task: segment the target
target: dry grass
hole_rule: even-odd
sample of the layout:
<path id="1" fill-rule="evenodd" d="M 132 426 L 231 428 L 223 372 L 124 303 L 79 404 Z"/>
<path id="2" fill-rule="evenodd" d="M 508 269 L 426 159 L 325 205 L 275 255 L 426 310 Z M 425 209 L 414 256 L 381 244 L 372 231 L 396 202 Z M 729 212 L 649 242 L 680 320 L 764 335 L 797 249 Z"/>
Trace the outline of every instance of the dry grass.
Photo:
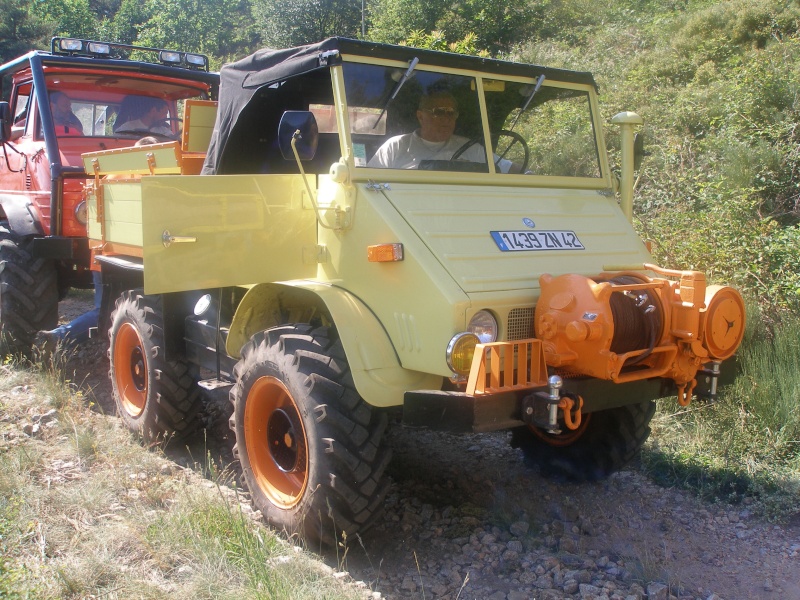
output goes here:
<path id="1" fill-rule="evenodd" d="M 8 365 L 0 367 L 0 598 L 202 599 L 249 598 L 314 599 L 362 599 L 366 592 L 333 576 L 333 570 L 316 560 L 313 556 L 279 538 L 251 518 L 234 491 L 166 460 L 158 450 L 147 451 L 115 419 L 90 410 L 91 400 L 74 386 L 59 380 L 57 364 L 37 373 Z"/>

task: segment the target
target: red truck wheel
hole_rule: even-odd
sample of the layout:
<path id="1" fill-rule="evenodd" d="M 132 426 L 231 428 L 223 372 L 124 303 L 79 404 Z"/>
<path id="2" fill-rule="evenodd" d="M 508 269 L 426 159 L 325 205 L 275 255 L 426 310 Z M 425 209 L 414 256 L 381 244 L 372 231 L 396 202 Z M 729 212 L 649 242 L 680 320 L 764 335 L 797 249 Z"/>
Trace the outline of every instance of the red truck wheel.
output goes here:
<path id="1" fill-rule="evenodd" d="M 53 261 L 33 257 L 30 252 L 31 239 L 23 239 L 10 230 L 6 222 L 0 222 L 0 355 L 10 354 L 29 355 L 37 331 L 55 328 L 58 320 L 58 300 L 57 277 Z"/>
<path id="2" fill-rule="evenodd" d="M 534 431 L 529 428 L 520 428 L 513 430 L 512 445 L 522 450 L 526 465 L 539 468 L 542 476 L 573 481 L 595 481 L 606 477 L 628 464 L 640 449 L 650 434 L 649 423 L 655 411 L 655 402 L 648 401 L 638 404 L 634 404 L 584 415 L 584 420 L 588 417 L 585 427 L 581 427 L 577 433 L 569 432 L 559 435 L 551 435 L 542 431 Z"/>
<path id="3" fill-rule="evenodd" d="M 314 329 L 311 325 L 293 325 L 280 327 L 257 334 L 243 347 L 242 356 L 234 371 L 236 382 L 230 396 L 235 409 L 231 427 L 236 435 L 235 455 L 240 459 L 244 478 L 255 506 L 272 526 L 291 535 L 298 534 L 308 541 L 334 544 L 343 532 L 349 535 L 367 528 L 381 509 L 389 485 L 384 473 L 390 459 L 390 451 L 382 440 L 388 420 L 385 413 L 372 409 L 355 391 L 341 344 L 329 328 Z"/>
<path id="4" fill-rule="evenodd" d="M 147 441 L 165 440 L 176 436 L 183 437 L 197 429 L 197 414 L 201 404 L 200 393 L 184 362 L 165 359 L 164 347 L 163 322 L 160 297 L 145 296 L 135 291 L 127 291 L 119 297 L 111 320 L 109 356 L 110 362 L 110 376 L 114 398 L 118 413 L 130 430 L 140 434 Z"/>

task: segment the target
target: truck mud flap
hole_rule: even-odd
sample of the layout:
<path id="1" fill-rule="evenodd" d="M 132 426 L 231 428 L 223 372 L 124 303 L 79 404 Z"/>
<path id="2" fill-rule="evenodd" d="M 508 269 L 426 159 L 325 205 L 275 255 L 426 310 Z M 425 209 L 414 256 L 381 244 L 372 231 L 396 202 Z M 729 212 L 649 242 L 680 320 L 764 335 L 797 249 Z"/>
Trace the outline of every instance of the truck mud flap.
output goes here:
<path id="1" fill-rule="evenodd" d="M 37 258 L 72 261 L 87 266 L 89 265 L 90 255 L 87 238 L 58 237 L 55 236 L 51 237 L 38 237 L 33 239 L 32 248 L 32 255 Z"/>

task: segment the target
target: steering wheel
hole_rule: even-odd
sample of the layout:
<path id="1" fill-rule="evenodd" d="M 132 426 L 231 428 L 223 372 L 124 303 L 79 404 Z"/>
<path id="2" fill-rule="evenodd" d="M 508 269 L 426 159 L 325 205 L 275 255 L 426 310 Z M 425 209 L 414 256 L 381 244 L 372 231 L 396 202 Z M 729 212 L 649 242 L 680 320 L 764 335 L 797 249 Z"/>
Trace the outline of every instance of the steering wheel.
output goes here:
<path id="1" fill-rule="evenodd" d="M 511 130 L 501 129 L 493 139 L 495 147 L 499 149 L 499 141 L 502 136 L 513 138 L 503 152 L 498 154 L 498 158 L 494 165 L 499 171 L 499 163 L 513 146 L 518 143 L 522 146 L 524 153 L 523 163 L 519 170 L 520 174 L 526 172 L 530 159 L 530 150 L 524 138 L 519 134 Z M 456 160 L 468 149 L 476 144 L 483 145 L 481 136 L 469 140 L 456 150 L 451 159 Z"/>
<path id="2" fill-rule="evenodd" d="M 165 142 L 174 141 L 177 139 L 176 135 L 153 132 L 147 129 L 140 129 L 136 130 L 117 131 L 114 135 L 133 139 L 139 139 L 145 137 L 152 137 L 156 139 L 160 142 Z"/>

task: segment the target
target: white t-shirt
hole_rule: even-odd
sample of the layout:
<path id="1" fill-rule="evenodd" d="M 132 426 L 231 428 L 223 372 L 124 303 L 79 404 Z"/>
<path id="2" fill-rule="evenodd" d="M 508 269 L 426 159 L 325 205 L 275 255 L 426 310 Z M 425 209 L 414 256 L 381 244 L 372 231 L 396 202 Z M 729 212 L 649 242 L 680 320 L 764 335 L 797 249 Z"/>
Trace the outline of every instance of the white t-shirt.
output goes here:
<path id="1" fill-rule="evenodd" d="M 368 163 L 367 167 L 373 167 L 399 169 L 418 169 L 420 161 L 429 160 L 452 160 L 453 154 L 469 141 L 466 137 L 454 135 L 444 142 L 431 142 L 424 139 L 420 136 L 418 130 L 408 134 L 404 134 L 392 137 L 382 145 Z M 485 149 L 481 143 L 476 142 L 462 153 L 457 160 L 461 160 L 479 163 L 486 163 Z M 501 172 L 507 172 L 512 163 L 504 158 L 499 164 Z"/>

